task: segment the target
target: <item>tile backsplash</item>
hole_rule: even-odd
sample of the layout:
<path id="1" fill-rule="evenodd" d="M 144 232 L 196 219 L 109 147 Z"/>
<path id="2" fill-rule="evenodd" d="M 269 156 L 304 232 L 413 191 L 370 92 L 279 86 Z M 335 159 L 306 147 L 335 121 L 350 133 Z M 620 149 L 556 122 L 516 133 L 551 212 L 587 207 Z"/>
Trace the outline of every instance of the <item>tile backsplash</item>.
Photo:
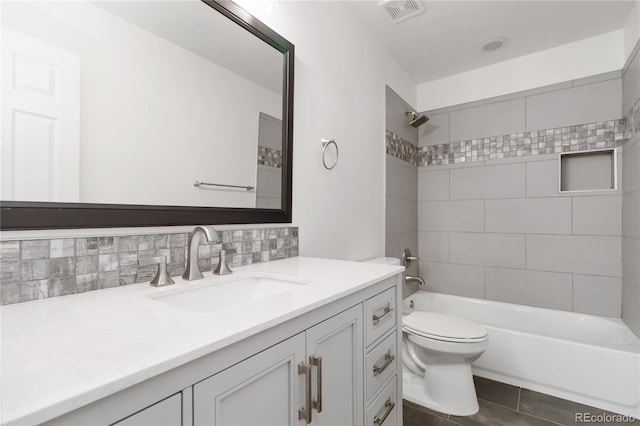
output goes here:
<path id="1" fill-rule="evenodd" d="M 386 136 L 386 153 L 416 166 L 443 165 L 497 159 L 584 150 L 610 148 L 623 145 L 624 141 L 637 132 L 639 107 L 637 103 L 625 118 L 543 130 L 525 132 L 419 147 L 413 145 L 387 129 Z"/>
<path id="2" fill-rule="evenodd" d="M 167 256 L 169 275 L 178 276 L 184 272 L 187 253 L 188 233 L 167 233 L 159 234 L 5 241 L 0 242 L 0 304 L 4 305 L 149 281 L 154 277 L 157 265 L 138 266 L 139 258 L 154 256 Z M 281 228 L 228 230 L 219 232 L 223 242 L 216 244 L 201 243 L 198 252 L 199 263 L 202 271 L 208 271 L 217 265 L 220 249 L 235 249 L 237 253 L 228 255 L 228 265 L 237 266 L 298 256 L 298 227 Z"/>

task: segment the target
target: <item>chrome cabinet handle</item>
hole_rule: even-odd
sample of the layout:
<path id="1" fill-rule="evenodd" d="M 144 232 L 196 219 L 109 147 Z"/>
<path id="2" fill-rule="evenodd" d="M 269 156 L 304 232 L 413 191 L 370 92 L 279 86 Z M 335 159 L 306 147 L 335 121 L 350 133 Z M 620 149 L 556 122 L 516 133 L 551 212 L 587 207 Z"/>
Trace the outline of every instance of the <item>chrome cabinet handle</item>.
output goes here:
<path id="1" fill-rule="evenodd" d="M 384 364 L 380 367 L 374 364 L 373 369 L 373 375 L 374 377 L 380 374 L 394 361 L 395 357 L 394 355 L 391 355 L 391 350 L 390 350 L 385 354 L 384 358 L 385 360 Z"/>
<path id="2" fill-rule="evenodd" d="M 315 365 L 316 369 L 316 382 L 317 400 L 313 400 L 313 408 L 317 409 L 318 414 L 322 412 L 322 357 L 316 357 L 312 355 L 309 358 L 310 368 Z"/>
<path id="3" fill-rule="evenodd" d="M 377 426 L 381 426 L 392 411 L 395 407 L 395 403 L 391 401 L 390 397 L 385 403 L 386 410 L 383 416 L 380 418 L 376 416 L 374 418 L 374 424 Z"/>
<path id="4" fill-rule="evenodd" d="M 305 420 L 306 424 L 311 423 L 312 411 L 312 399 L 311 390 L 312 386 L 311 381 L 311 366 L 303 363 L 298 363 L 298 374 L 305 374 L 305 407 L 299 410 L 299 420 L 301 419 Z"/>
<path id="5" fill-rule="evenodd" d="M 381 320 L 392 311 L 393 311 L 393 308 L 391 308 L 388 306 L 386 306 L 382 315 L 379 316 L 374 314 L 372 317 L 373 321 L 373 325 L 377 325 L 380 321 Z"/>

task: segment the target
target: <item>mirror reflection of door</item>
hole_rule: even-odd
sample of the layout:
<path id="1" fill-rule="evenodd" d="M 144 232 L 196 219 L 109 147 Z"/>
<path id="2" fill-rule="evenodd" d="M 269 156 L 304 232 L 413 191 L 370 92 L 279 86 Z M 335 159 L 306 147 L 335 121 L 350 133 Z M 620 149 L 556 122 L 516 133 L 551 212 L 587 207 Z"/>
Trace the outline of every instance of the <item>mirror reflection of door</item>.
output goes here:
<path id="1" fill-rule="evenodd" d="M 57 201 L 72 202 L 79 200 L 79 164 L 80 150 L 79 129 L 80 87 L 79 83 L 80 61 L 78 56 L 29 36 L 2 27 L 2 80 L 1 85 L 3 94 L 1 152 L 2 163 L 1 172 L 1 199 L 32 201 Z"/>
<path id="2" fill-rule="evenodd" d="M 277 209 L 281 208 L 282 157 L 282 121 L 264 113 L 260 112 L 259 117 L 258 146 L 258 163 L 257 170 L 256 203 L 256 208 Z"/>

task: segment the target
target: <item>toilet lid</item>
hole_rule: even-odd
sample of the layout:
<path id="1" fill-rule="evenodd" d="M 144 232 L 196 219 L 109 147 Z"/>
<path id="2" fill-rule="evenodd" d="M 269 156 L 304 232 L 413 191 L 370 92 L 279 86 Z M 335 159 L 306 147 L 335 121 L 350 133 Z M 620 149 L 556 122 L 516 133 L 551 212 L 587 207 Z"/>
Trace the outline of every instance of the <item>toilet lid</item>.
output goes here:
<path id="1" fill-rule="evenodd" d="M 432 336 L 443 339 L 481 339 L 487 336 L 487 330 L 483 327 L 474 323 L 461 318 L 443 314 L 420 311 L 416 311 L 403 317 L 403 327 L 409 332 L 427 337 Z"/>

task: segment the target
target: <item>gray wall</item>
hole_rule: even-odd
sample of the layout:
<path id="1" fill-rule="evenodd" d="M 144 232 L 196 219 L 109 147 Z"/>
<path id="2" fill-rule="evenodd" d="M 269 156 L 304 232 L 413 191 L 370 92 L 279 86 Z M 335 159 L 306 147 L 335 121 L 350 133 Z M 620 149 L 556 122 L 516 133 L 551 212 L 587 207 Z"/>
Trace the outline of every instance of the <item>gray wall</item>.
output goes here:
<path id="1" fill-rule="evenodd" d="M 524 157 L 437 166 L 420 167 L 418 182 L 418 210 L 420 270 L 428 288 L 434 291 L 519 304 L 617 317 L 621 315 L 622 282 L 621 251 L 622 191 L 558 194 L 558 154 L 545 154 Z M 420 128 L 419 139 L 421 146 L 535 130 L 617 119 L 622 117 L 622 84 L 620 71 L 520 93 L 426 113 L 432 118 L 426 129 Z"/>
<path id="2" fill-rule="evenodd" d="M 623 192 L 622 243 L 622 318 L 636 334 L 640 337 L 640 132 L 636 132 L 635 136 L 626 143 L 623 150 Z M 623 77 L 624 109 L 625 113 L 629 112 L 635 103 L 636 117 L 634 121 L 639 119 L 640 99 L 640 55 L 638 51 L 639 44 L 635 47 L 636 54 L 629 66 L 625 68 Z M 640 122 L 635 122 L 636 129 L 640 128 Z"/>
<path id="3" fill-rule="evenodd" d="M 416 256 L 418 251 L 417 186 L 418 178 L 418 167 L 391 155 L 386 155 L 386 202 L 385 215 L 386 219 L 385 240 L 385 255 L 389 257 L 400 257 L 404 248 L 409 248 Z M 416 129 L 408 125 L 409 120 L 404 111 L 412 108 L 387 86 L 386 95 L 386 121 L 387 131 L 391 131 L 416 146 L 418 137 Z M 417 289 L 416 285 L 408 286 L 404 285 L 403 292 L 405 296 L 411 293 Z M 418 264 L 414 263 L 407 271 L 410 275 L 418 275 Z"/>

